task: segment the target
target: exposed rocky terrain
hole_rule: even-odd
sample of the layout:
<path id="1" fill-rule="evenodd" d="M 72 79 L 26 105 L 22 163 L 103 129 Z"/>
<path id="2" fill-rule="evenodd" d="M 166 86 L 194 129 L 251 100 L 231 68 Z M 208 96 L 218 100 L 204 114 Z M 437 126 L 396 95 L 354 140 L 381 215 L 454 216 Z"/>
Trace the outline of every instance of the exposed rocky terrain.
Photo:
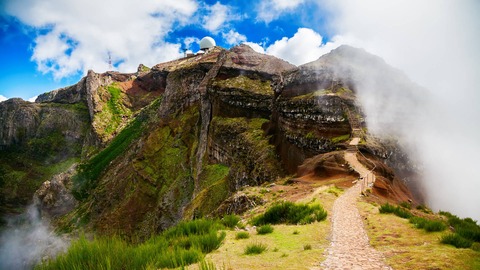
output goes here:
<path id="1" fill-rule="evenodd" d="M 358 104 L 354 78 L 357 69 L 347 67 L 339 74 L 336 59 L 354 56 L 374 58 L 364 51 L 348 47 L 342 47 L 312 63 L 297 67 L 274 57 L 257 53 L 244 44 L 227 50 L 217 47 L 207 53 L 156 65 L 150 69 L 141 65 L 137 73 L 125 74 L 110 72 L 99 74 L 91 71 L 76 85 L 44 94 L 33 103 L 13 99 L 0 103 L 0 142 L 2 158 L 27 152 L 33 154 L 22 161 L 2 159 L 1 190 L 6 212 L 25 204 L 44 180 L 50 180 L 38 193 L 44 200 L 45 210 L 55 216 L 57 226 L 67 231 L 82 227 L 104 234 L 117 234 L 140 239 L 167 228 L 183 219 L 243 211 L 261 202 L 258 198 L 236 194 L 242 187 L 259 185 L 282 178 L 310 177 L 315 182 L 332 176 L 357 174 L 345 166 L 343 155 L 352 132 L 353 123 L 361 126 L 361 148 L 368 160 L 360 161 L 366 166 L 373 163 L 379 178 L 371 191 L 392 200 L 415 200 L 403 182 L 395 173 L 395 169 L 406 165 L 387 162 L 386 150 L 378 143 L 371 147 L 366 133 L 363 110 Z M 76 207 L 71 211 L 56 210 L 55 205 L 63 200 Z M 50 178 L 67 170 L 72 164 L 78 162 L 77 171 Z M 53 167 L 47 171 L 31 170 L 27 162 L 33 162 L 37 168 Z M 66 196 L 64 187 L 71 189 L 75 199 Z M 17 175 L 21 175 L 22 183 L 15 183 Z M 383 63 L 383 70 L 392 69 Z M 29 189 L 20 189 L 27 182 Z M 55 199 L 56 194 L 64 199 Z"/>

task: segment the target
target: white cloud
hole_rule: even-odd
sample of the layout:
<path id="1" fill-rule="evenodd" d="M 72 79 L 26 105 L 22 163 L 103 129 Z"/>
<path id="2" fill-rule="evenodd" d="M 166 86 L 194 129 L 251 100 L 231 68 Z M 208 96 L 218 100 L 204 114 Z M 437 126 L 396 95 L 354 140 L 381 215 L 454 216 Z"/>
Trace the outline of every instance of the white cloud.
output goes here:
<path id="1" fill-rule="evenodd" d="M 428 203 L 434 208 L 448 210 L 464 216 L 470 216 L 480 219 L 480 197 L 475 192 L 480 189 L 480 170 L 476 170 L 480 148 L 480 129 L 478 125 L 480 117 L 480 92 L 476 90 L 480 84 L 480 55 L 477 50 L 480 46 L 480 38 L 478 31 L 480 24 L 476 11 L 480 10 L 480 2 L 472 0 L 454 2 L 447 0 L 418 1 L 412 0 L 367 0 L 363 1 L 347 0 L 327 0 L 323 2 L 330 11 L 334 19 L 329 24 L 333 33 L 354 40 L 354 45 L 381 56 L 389 63 L 401 69 L 416 82 L 428 88 L 427 101 L 421 107 L 432 112 L 426 122 L 419 120 L 403 128 L 414 132 L 418 156 L 425 165 L 424 185 Z"/>
<path id="2" fill-rule="evenodd" d="M 0 102 L 7 100 L 8 98 L 2 95 L 0 95 Z"/>
<path id="3" fill-rule="evenodd" d="M 281 15 L 286 12 L 290 12 L 295 10 L 299 6 L 305 2 L 305 0 L 263 0 L 258 4 L 256 8 L 257 14 L 257 20 L 262 21 L 268 23 L 276 19 Z"/>
<path id="4" fill-rule="evenodd" d="M 222 5 L 219 1 L 212 6 L 207 6 L 206 11 L 207 9 L 207 14 L 202 18 L 203 26 L 204 28 L 213 33 L 217 33 L 218 31 L 226 26 L 225 24 L 231 20 L 233 15 L 232 15 L 228 6 Z"/>
<path id="5" fill-rule="evenodd" d="M 276 41 L 271 45 L 266 48 L 265 52 L 288 61 L 296 65 L 304 64 L 316 60 L 322 55 L 327 53 L 344 43 L 344 40 L 339 37 L 335 37 L 324 45 L 322 36 L 313 30 L 308 28 L 299 28 L 295 34 L 291 38 L 285 37 Z"/>
<path id="6" fill-rule="evenodd" d="M 20 19 L 25 24 L 44 30 L 37 36 L 33 50 L 32 60 L 36 62 L 39 70 L 45 73 L 52 73 L 54 77 L 58 79 L 91 69 L 101 72 L 108 69 L 108 52 L 111 52 L 113 63 L 119 63 L 118 70 L 126 72 L 134 71 L 139 63 L 152 65 L 181 56 L 180 44 L 173 44 L 164 41 L 167 34 L 175 27 L 185 25 L 196 11 L 198 6 L 194 0 L 143 0 L 134 2 L 126 0 L 108 0 L 104 1 L 84 0 L 65 1 L 61 0 L 19 0 L 6 3 L 6 12 Z"/>
<path id="7" fill-rule="evenodd" d="M 259 53 L 263 53 L 263 54 L 265 53 L 265 49 L 260 44 L 252 42 L 242 42 L 245 44 L 249 46 L 255 51 Z"/>
<path id="8" fill-rule="evenodd" d="M 225 39 L 228 44 L 232 45 L 236 45 L 241 43 L 246 42 L 247 39 L 246 36 L 239 33 L 235 31 L 231 30 L 230 31 L 226 33 L 222 33 L 222 37 Z"/>
<path id="9" fill-rule="evenodd" d="M 32 102 L 36 102 L 35 101 L 38 97 L 39 96 L 35 96 L 30 98 L 26 101 Z"/>
<path id="10" fill-rule="evenodd" d="M 200 41 L 200 39 L 196 37 L 188 37 L 183 40 L 183 42 L 184 44 L 187 49 L 190 49 L 191 45 L 195 43 L 199 43 Z"/>

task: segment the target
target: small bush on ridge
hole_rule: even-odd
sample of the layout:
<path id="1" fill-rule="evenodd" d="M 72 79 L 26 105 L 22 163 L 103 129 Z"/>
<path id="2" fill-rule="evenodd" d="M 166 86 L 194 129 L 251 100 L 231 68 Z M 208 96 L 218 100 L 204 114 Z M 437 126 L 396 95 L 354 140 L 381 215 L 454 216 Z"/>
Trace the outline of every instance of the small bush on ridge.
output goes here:
<path id="1" fill-rule="evenodd" d="M 235 228 L 240 221 L 240 217 L 236 215 L 232 214 L 231 215 L 227 215 L 222 218 L 221 221 L 224 226 L 231 229 Z"/>
<path id="2" fill-rule="evenodd" d="M 321 221 L 325 219 L 327 215 L 327 213 L 320 205 L 316 204 L 309 205 L 307 204 L 296 204 L 287 201 L 278 203 L 270 207 L 265 213 L 258 216 L 253 219 L 252 223 L 256 226 L 266 224 L 306 224 L 311 223 L 315 221 Z"/>
<path id="3" fill-rule="evenodd" d="M 273 226 L 269 225 L 270 224 L 266 224 L 256 228 L 258 234 L 262 235 L 272 233 L 274 229 Z"/>
<path id="4" fill-rule="evenodd" d="M 238 232 L 236 235 L 235 239 L 248 239 L 250 236 L 248 232 L 242 231 L 243 232 Z"/>
<path id="5" fill-rule="evenodd" d="M 256 254 L 260 254 L 267 250 L 267 246 L 263 244 L 259 243 L 253 243 L 248 245 L 247 245 L 244 251 L 244 254 L 249 255 Z"/>
<path id="6" fill-rule="evenodd" d="M 412 216 L 409 220 L 409 222 L 413 224 L 416 228 L 423 229 L 428 232 L 434 232 L 441 231 L 445 230 L 447 226 L 446 226 L 444 222 L 436 220 L 429 220 L 424 218 Z"/>
<path id="7" fill-rule="evenodd" d="M 441 243 L 446 244 L 448 244 L 456 247 L 457 248 L 467 248 L 471 247 L 473 242 L 467 239 L 466 239 L 455 233 L 452 233 L 442 236 L 441 241 Z"/>
<path id="8" fill-rule="evenodd" d="M 389 204 L 390 203 L 386 203 L 379 208 L 380 213 L 392 213 L 399 217 L 407 219 L 412 217 L 413 216 L 409 211 L 398 206 L 394 206 Z"/>

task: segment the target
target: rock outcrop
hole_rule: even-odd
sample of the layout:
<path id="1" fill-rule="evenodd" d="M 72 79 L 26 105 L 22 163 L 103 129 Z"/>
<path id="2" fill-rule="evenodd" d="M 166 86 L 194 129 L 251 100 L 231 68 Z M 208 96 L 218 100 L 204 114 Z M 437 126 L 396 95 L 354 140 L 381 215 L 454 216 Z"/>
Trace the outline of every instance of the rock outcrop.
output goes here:
<path id="1" fill-rule="evenodd" d="M 35 195 L 38 199 L 39 206 L 43 215 L 47 215 L 49 218 L 53 218 L 64 215 L 71 211 L 76 207 L 78 203 L 71 192 L 72 180 L 71 178 L 74 174 L 76 170 L 76 166 L 74 165 L 65 172 L 54 176 L 49 180 L 44 182 L 35 193 Z"/>

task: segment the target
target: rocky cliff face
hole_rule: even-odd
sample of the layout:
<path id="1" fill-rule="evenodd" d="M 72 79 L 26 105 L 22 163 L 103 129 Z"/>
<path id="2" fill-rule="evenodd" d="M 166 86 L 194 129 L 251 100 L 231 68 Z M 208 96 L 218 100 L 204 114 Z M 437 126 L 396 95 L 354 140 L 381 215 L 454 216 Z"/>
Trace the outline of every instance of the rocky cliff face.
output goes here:
<path id="1" fill-rule="evenodd" d="M 17 99 L 11 99 L 0 104 L 0 195 L 3 200 L 0 208 L 1 212 L 9 212 L 14 211 L 31 201 L 33 194 L 40 184 L 54 174 L 63 170 L 80 157 L 85 146 L 87 146 L 90 132 L 87 106 L 81 102 L 73 104 L 55 103 L 32 103 Z"/>
<path id="2" fill-rule="evenodd" d="M 127 236 L 145 237 L 171 226 L 181 219 L 243 211 L 257 203 L 255 199 L 234 194 L 243 187 L 272 182 L 288 174 L 317 173 L 317 180 L 338 175 L 353 174 L 344 165 L 341 155 L 352 132 L 352 121 L 362 126 L 362 110 L 356 103 L 356 91 L 352 81 L 336 74 L 333 55 L 328 61 L 323 58 L 311 64 L 297 67 L 274 57 L 256 53 L 246 45 L 240 45 L 228 51 L 217 47 L 205 54 L 181 59 L 157 65 L 149 69 L 141 66 L 136 74 L 109 73 L 101 74 L 90 72 L 78 85 L 45 94 L 39 97 L 36 104 L 26 105 L 29 118 L 11 108 L 4 109 L 6 115 L 17 115 L 26 119 L 25 133 L 31 137 L 43 118 L 34 113 L 47 106 L 77 106 L 82 103 L 90 118 L 83 122 L 91 131 L 93 143 L 86 145 L 99 147 L 86 153 L 72 179 L 73 193 L 80 204 L 74 209 L 56 222 L 66 230 L 84 226 L 105 234 L 121 234 Z M 391 175 L 386 166 L 382 173 L 386 175 L 381 187 L 396 192 L 404 198 L 410 196 L 401 181 Z M 24 136 L 2 135 L 1 139 L 13 143 L 21 142 Z M 5 134 L 17 134 L 20 127 L 13 124 L 3 129 Z M 57 202 L 51 199 L 47 188 L 40 193 L 49 202 Z M 383 157 L 372 154 L 369 158 L 383 164 Z M 56 188 L 70 185 L 54 184 L 57 180 L 48 183 Z M 362 53 L 351 48 L 352 54 Z"/>

